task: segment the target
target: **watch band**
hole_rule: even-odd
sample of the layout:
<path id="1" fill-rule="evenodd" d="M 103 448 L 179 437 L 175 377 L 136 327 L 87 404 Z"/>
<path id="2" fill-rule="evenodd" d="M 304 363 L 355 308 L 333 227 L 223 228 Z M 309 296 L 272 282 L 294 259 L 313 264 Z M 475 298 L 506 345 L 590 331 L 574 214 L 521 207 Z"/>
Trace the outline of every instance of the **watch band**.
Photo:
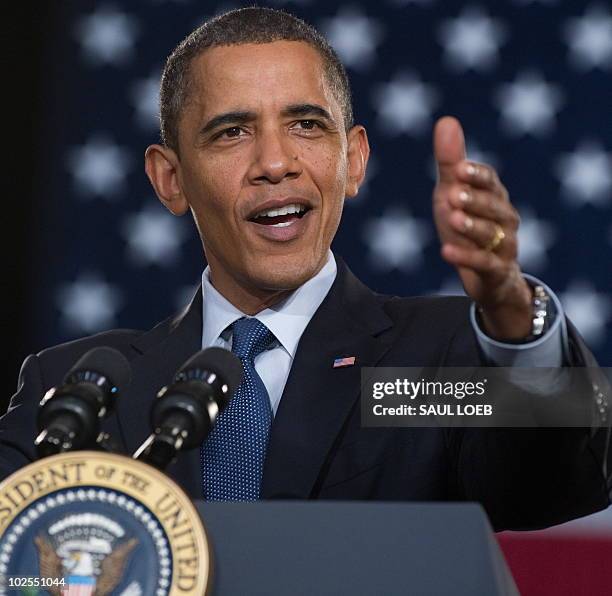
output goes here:
<path id="1" fill-rule="evenodd" d="M 546 292 L 542 285 L 537 285 L 533 287 L 533 295 L 532 306 L 533 310 L 532 327 L 531 335 L 526 340 L 533 340 L 543 335 L 550 326 L 551 313 L 550 312 L 550 297 Z"/>

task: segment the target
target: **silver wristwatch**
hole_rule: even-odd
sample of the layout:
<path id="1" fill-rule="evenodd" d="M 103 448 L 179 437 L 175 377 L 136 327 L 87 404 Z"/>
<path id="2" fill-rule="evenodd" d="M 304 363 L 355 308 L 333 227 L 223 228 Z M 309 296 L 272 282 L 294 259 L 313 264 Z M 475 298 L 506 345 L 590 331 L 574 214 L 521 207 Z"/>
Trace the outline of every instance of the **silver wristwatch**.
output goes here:
<path id="1" fill-rule="evenodd" d="M 532 329 L 531 333 L 527 340 L 527 341 L 536 339 L 543 335 L 550 325 L 551 314 L 550 310 L 551 306 L 551 299 L 542 285 L 535 285 L 533 289 L 532 310 L 533 308 Z"/>

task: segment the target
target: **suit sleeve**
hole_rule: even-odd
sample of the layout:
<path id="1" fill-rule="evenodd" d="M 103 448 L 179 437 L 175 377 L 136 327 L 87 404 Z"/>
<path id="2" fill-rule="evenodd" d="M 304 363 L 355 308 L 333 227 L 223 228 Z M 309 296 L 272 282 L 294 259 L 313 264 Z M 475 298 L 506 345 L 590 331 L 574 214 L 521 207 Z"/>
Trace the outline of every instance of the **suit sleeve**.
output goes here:
<path id="1" fill-rule="evenodd" d="M 34 442 L 36 435 L 36 417 L 39 403 L 44 393 L 44 385 L 39 360 L 36 355 L 30 355 L 24 362 L 21 369 L 18 382 L 18 389 L 12 398 L 6 414 L 0 418 L 0 480 L 5 478 L 20 468 L 31 462 L 36 458 L 35 453 Z"/>
<path id="2" fill-rule="evenodd" d="M 588 428 L 474 428 L 448 431 L 448 444 L 456 476 L 453 480 L 462 498 L 482 502 L 496 530 L 511 529 L 534 529 L 560 523 L 606 508 L 610 503 L 610 487 L 611 481 L 610 416 L 609 407 L 612 391 L 603 372 L 571 322 L 567 321 L 569 346 L 568 366 L 588 367 L 588 398 L 592 400 L 593 408 L 592 426 Z"/>

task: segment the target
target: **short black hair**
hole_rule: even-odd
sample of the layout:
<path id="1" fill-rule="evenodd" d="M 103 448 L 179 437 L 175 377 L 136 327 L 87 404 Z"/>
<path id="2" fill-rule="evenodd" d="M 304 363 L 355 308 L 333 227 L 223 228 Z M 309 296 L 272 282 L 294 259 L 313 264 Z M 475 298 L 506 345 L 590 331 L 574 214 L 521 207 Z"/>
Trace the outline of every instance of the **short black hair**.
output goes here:
<path id="1" fill-rule="evenodd" d="M 189 95 L 193 82 L 190 72 L 192 60 L 208 48 L 254 43 L 260 44 L 278 41 L 303 41 L 317 50 L 322 58 L 327 79 L 343 113 L 344 125 L 347 132 L 353 125 L 353 113 L 350 86 L 346 70 L 328 41 L 313 27 L 295 16 L 284 11 L 260 7 L 249 7 L 230 11 L 206 21 L 181 41 L 168 57 L 162 76 L 160 92 L 160 117 L 161 139 L 163 144 L 178 152 L 178 125 L 181 112 Z"/>

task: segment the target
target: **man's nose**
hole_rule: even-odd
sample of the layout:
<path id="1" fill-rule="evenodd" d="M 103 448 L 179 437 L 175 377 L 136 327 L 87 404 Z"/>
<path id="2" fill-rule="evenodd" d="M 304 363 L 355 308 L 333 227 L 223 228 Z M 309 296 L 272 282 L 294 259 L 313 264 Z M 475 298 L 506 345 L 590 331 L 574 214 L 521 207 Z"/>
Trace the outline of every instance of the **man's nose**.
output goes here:
<path id="1" fill-rule="evenodd" d="M 260 131 L 257 139 L 253 159 L 249 173 L 249 177 L 252 183 L 269 183 L 276 184 L 287 178 L 297 178 L 301 172 L 301 167 L 296 146 L 287 133 L 281 130 Z"/>

